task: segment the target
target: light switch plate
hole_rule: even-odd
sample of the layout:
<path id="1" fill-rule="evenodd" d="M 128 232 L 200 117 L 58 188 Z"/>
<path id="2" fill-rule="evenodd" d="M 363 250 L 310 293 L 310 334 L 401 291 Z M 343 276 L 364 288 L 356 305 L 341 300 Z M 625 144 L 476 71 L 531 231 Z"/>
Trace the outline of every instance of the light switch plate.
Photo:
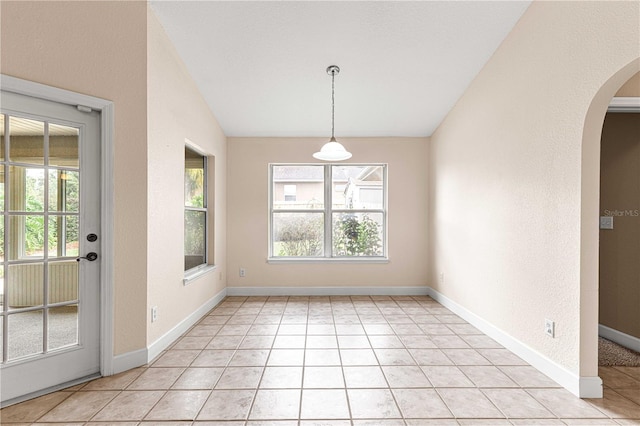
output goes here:
<path id="1" fill-rule="evenodd" d="M 600 229 L 614 229 L 613 218 L 614 220 L 613 216 L 601 216 L 600 219 Z"/>

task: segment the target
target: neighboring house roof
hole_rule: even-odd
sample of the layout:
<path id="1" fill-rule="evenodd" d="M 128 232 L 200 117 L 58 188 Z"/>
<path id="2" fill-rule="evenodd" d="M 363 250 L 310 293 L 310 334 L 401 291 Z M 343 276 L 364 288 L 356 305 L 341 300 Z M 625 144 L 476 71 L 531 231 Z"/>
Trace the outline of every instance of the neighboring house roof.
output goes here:
<path id="1" fill-rule="evenodd" d="M 273 180 L 277 182 L 318 182 L 323 180 L 324 176 L 324 168 L 315 166 L 293 166 L 288 165 L 284 166 L 274 166 L 273 172 L 274 176 Z M 372 168 L 369 166 L 338 166 L 333 168 L 334 177 L 334 181 L 343 182 L 347 182 L 350 178 L 359 180 L 359 176 L 366 170 Z"/>

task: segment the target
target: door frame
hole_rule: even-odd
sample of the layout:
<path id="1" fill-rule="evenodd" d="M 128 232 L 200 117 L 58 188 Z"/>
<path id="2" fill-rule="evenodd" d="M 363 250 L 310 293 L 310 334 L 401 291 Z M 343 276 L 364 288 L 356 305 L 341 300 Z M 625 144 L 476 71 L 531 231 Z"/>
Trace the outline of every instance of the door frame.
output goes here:
<path id="1" fill-rule="evenodd" d="M 70 105 L 90 108 L 95 111 L 100 112 L 101 174 L 100 178 L 101 196 L 101 222 L 100 249 L 101 255 L 100 278 L 100 304 L 101 308 L 100 327 L 100 373 L 104 376 L 112 375 L 114 371 L 113 339 L 114 321 L 113 315 L 114 299 L 113 277 L 114 243 L 114 216 L 113 212 L 114 198 L 114 174 L 113 170 L 114 162 L 114 103 L 107 100 L 62 89 L 6 75 L 0 73 L 0 88 L 5 91 Z M 52 389 L 48 389 L 37 393 L 44 394 Z"/>

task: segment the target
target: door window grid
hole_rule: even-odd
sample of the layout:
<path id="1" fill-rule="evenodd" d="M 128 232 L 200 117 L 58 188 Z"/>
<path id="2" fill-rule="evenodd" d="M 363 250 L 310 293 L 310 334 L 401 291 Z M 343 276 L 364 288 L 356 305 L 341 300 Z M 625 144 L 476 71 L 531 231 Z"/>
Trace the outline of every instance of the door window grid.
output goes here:
<path id="1" fill-rule="evenodd" d="M 3 178 L 0 187 L 1 232 L 0 305 L 0 356 L 3 364 L 29 355 L 42 354 L 78 343 L 77 307 L 78 303 L 78 268 L 76 258 L 78 254 L 79 210 L 79 128 L 10 114 L 0 114 L 0 169 Z M 75 324 L 64 323 L 73 328 L 72 334 L 59 332 L 60 312 L 74 310 Z M 25 186 L 30 181 L 34 181 L 41 193 L 34 197 Z M 75 199 L 69 204 L 67 188 L 74 185 Z M 41 247 L 41 251 L 29 251 L 30 238 L 36 238 L 35 247 Z M 68 288 L 63 292 L 54 283 L 63 281 Z M 31 330 L 32 342 L 24 337 L 25 330 Z M 16 338 L 22 338 L 22 346 L 11 345 Z M 42 139 L 41 150 L 31 148 L 39 143 L 38 138 Z M 21 135 L 24 139 L 12 147 L 12 139 L 18 140 Z M 50 243 L 55 243 L 55 252 L 51 252 Z M 70 137 L 66 143 L 63 137 Z M 73 229 L 69 232 L 69 223 Z"/>

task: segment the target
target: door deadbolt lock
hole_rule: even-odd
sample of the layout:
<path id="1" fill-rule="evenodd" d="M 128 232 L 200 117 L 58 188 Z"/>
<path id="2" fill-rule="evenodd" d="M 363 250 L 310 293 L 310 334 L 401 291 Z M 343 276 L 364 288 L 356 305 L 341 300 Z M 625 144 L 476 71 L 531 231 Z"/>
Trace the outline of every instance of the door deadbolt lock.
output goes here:
<path id="1" fill-rule="evenodd" d="M 86 237 L 89 242 L 93 242 L 97 241 L 98 237 L 96 234 L 92 233 L 90 234 L 88 234 L 87 237 Z"/>
<path id="2" fill-rule="evenodd" d="M 76 259 L 78 262 L 82 259 L 85 259 L 89 261 L 95 261 L 98 257 L 97 253 L 93 252 L 89 252 L 85 257 L 79 257 Z"/>

